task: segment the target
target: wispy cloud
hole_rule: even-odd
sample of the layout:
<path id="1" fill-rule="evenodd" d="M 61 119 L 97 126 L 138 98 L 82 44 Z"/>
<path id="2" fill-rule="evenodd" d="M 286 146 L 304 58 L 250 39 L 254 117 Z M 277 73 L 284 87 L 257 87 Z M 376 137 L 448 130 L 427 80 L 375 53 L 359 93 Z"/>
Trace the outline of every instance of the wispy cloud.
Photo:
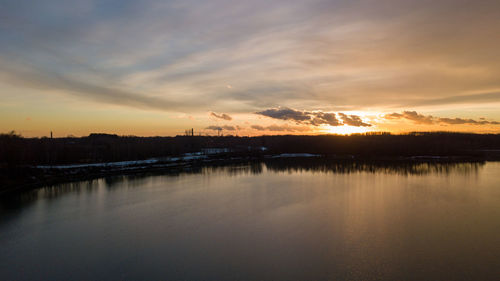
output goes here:
<path id="1" fill-rule="evenodd" d="M 401 113 L 394 113 L 388 114 L 383 117 L 390 120 L 397 119 L 406 119 L 412 121 L 416 124 L 432 125 L 433 124 L 456 125 L 466 124 L 467 125 L 499 125 L 500 122 L 494 121 L 488 121 L 483 119 L 477 120 L 472 119 L 456 118 L 439 117 L 435 117 L 431 115 L 426 115 L 420 114 L 415 111 L 405 111 Z"/>
<path id="2" fill-rule="evenodd" d="M 69 94 L 87 99 L 94 100 L 101 103 L 120 105 L 148 109 L 152 109 L 164 111 L 170 111 L 181 110 L 202 102 L 188 100 L 176 101 L 170 99 L 154 96 L 150 96 L 140 93 L 139 91 L 135 92 L 117 87 L 110 84 L 106 85 L 95 81 L 72 77 L 71 75 L 53 72 L 28 64 L 16 64 L 0 56 L 0 81 L 14 85 L 21 85 L 33 89 L 37 89 L 45 92 L 50 91 L 58 91 L 64 94 Z"/>
<path id="3" fill-rule="evenodd" d="M 223 113 L 219 114 L 214 112 L 210 112 L 210 116 L 214 117 L 218 119 L 221 119 L 229 121 L 233 119 L 230 115 Z"/>
<path id="4" fill-rule="evenodd" d="M 458 104 L 479 103 L 483 103 L 500 102 L 500 92 L 486 92 L 488 93 L 483 93 L 463 95 L 459 95 L 451 96 L 440 98 L 432 98 L 420 100 L 418 100 L 404 105 L 406 106 L 418 106 L 439 105 L 443 105 Z"/>
<path id="5" fill-rule="evenodd" d="M 273 124 L 268 126 L 255 125 L 251 125 L 251 127 L 249 128 L 259 131 L 282 132 L 307 132 L 311 130 L 309 127 L 305 126 L 294 126 L 286 125 L 288 124 L 282 125 Z"/>
<path id="6" fill-rule="evenodd" d="M 400 97 L 414 105 L 500 102 L 499 93 L 487 89 L 500 89 L 500 59 L 498 50 L 500 29 L 499 2 L 491 0 L 474 3 L 464 0 L 415 1 L 411 0 L 380 0 L 375 7 L 372 1 L 278 0 L 273 2 L 258 0 L 249 2 L 218 0 L 208 2 L 193 0 L 175 0 L 164 2 L 153 0 L 125 1 L 111 0 L 108 5 L 97 5 L 91 0 L 79 0 L 68 2 L 57 0 L 37 1 L 8 1 L 0 10 L 0 58 L 20 58 L 7 65 L 2 62 L 0 70 L 9 74 L 9 82 L 20 88 L 29 84 L 32 90 L 57 90 L 100 103 L 110 103 L 134 107 L 195 112 L 206 112 L 208 103 L 226 112 L 253 111 L 279 104 L 291 107 L 305 102 L 312 108 L 323 106 L 343 106 L 355 109 L 374 105 L 381 106 L 404 105 Z M 29 71 L 11 71 L 29 61 Z M 229 81 L 233 87 L 227 87 Z"/>
<path id="7" fill-rule="evenodd" d="M 205 117 L 210 110 L 217 110 L 200 128 L 210 125 L 214 118 L 221 121 L 237 116 L 257 112 L 262 116 L 312 127 L 323 126 L 375 126 L 374 121 L 348 112 L 402 112 L 406 107 L 428 112 L 430 106 L 440 106 L 465 117 L 465 106 L 479 116 L 500 120 L 500 113 L 494 109 L 500 104 L 500 36 L 500 2 L 496 0 L 471 1 L 467 0 L 378 0 L 374 6 L 374 0 L 276 0 L 272 1 L 186 0 L 107 0 L 105 4 L 90 0 L 36 0 L 2 1 L 0 12 L 0 100 L 15 100 L 16 107 L 11 112 L 26 110 L 23 101 L 41 100 L 58 108 L 80 108 L 78 101 L 89 101 L 104 109 L 117 104 L 122 112 L 137 108 Z M 487 124 L 480 120 L 450 118 L 441 120 L 439 124 Z M 436 124 L 437 120 L 410 114 L 400 118 L 424 124 Z M 187 124 L 177 123 L 168 125 L 171 134 Z M 2 113 L 2 119 L 14 118 L 16 113 Z M 143 114 L 130 110 L 130 115 Z"/>
<path id="8" fill-rule="evenodd" d="M 238 129 L 237 127 L 227 125 L 223 126 L 218 126 L 212 125 L 205 128 L 207 130 L 212 130 L 219 131 L 221 130 L 234 131 Z"/>
<path id="9" fill-rule="evenodd" d="M 401 113 L 393 113 L 385 115 L 386 120 L 387 119 L 407 119 L 412 121 L 417 124 L 434 124 L 435 121 L 433 116 L 427 116 L 420 114 L 419 114 L 415 111 L 405 111 Z"/>

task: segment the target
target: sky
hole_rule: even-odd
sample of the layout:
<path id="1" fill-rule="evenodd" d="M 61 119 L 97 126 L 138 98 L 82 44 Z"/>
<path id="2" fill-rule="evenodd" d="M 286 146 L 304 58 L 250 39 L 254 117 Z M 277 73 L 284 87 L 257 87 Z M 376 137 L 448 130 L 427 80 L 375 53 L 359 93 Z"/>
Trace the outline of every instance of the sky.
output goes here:
<path id="1" fill-rule="evenodd" d="M 429 0 L 294 0 L 252 1 L 230 0 L 182 0 L 176 1 L 132 0 L 0 0 L 0 132 L 15 131 L 29 137 L 48 136 L 52 130 L 57 138 L 69 135 L 84 136 L 92 132 L 113 133 L 121 135 L 162 136 L 183 134 L 186 129 L 193 128 L 196 134 L 221 134 L 243 135 L 351 133 L 375 131 L 403 132 L 418 131 L 452 131 L 500 134 L 500 1 Z"/>

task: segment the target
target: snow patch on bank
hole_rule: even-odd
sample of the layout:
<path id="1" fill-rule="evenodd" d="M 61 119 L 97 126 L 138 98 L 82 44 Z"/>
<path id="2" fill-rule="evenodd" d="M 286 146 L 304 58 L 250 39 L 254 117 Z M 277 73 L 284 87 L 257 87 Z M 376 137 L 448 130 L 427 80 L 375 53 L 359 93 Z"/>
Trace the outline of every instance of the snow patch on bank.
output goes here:
<path id="1" fill-rule="evenodd" d="M 82 164 L 78 164 L 56 165 L 40 165 L 34 166 L 37 168 L 46 169 L 50 168 L 55 169 L 71 169 L 76 168 L 99 167 L 124 167 L 129 166 L 142 165 L 153 164 L 159 162 L 159 160 L 157 159 L 147 159 L 145 160 L 126 161 L 112 162 L 96 163 Z"/>
<path id="2" fill-rule="evenodd" d="M 169 163 L 183 161 L 189 161 L 209 158 L 205 155 L 203 155 L 192 153 L 186 155 L 178 157 L 158 158 L 149 159 L 143 160 L 127 161 L 111 162 L 98 163 L 78 164 L 56 165 L 38 165 L 33 167 L 43 169 L 65 169 L 88 168 L 94 167 L 103 168 L 121 168 L 130 167 L 152 165 L 152 164 Z"/>

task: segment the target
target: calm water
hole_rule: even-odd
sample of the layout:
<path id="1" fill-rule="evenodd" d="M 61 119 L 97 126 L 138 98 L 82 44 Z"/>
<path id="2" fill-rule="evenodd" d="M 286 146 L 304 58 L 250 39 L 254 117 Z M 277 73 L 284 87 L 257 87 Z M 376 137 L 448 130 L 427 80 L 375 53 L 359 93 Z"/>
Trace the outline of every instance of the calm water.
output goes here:
<path id="1" fill-rule="evenodd" d="M 348 279 L 353 280 L 483 280 L 500 278 L 500 163 L 440 165 L 400 165 L 396 166 L 296 164 L 291 161 L 274 165 L 259 164 L 207 169 L 178 175 L 153 175 L 137 177 L 119 177 L 53 186 L 2 199 L 0 206 L 0 280 L 294 280 Z"/>

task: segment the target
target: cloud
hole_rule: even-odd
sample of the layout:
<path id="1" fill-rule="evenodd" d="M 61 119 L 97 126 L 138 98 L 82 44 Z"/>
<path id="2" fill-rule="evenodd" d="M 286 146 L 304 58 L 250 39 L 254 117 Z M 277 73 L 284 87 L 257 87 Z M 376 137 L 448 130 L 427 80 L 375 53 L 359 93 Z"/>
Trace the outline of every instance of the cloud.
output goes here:
<path id="1" fill-rule="evenodd" d="M 386 115 L 385 116 L 386 119 L 407 119 L 412 121 L 416 124 L 425 124 L 429 125 L 435 123 L 434 117 L 430 116 L 431 115 L 427 116 L 420 114 L 419 114 L 415 111 L 405 111 L 402 113 L 394 113 Z"/>
<path id="2" fill-rule="evenodd" d="M 252 125 L 251 128 L 259 131 L 265 131 L 266 129 L 266 128 L 260 125 Z"/>
<path id="3" fill-rule="evenodd" d="M 282 125 L 273 124 L 265 127 L 260 125 L 252 125 L 251 128 L 258 131 L 263 131 L 282 132 L 303 132 L 310 131 L 310 128 L 305 126 L 289 126 L 288 124 Z"/>
<path id="4" fill-rule="evenodd" d="M 210 116 L 212 116 L 216 118 L 225 120 L 229 121 L 233 119 L 232 117 L 227 114 L 224 113 L 218 114 L 214 112 L 210 112 Z"/>
<path id="5" fill-rule="evenodd" d="M 233 126 L 227 126 L 229 125 L 222 126 L 218 126 L 212 125 L 207 127 L 204 129 L 211 130 L 216 130 L 214 131 L 222 130 L 233 131 L 237 130 L 237 128 Z"/>
<path id="6" fill-rule="evenodd" d="M 343 113 L 339 113 L 340 116 L 343 122 L 343 124 L 351 126 L 362 127 L 368 127 L 373 125 L 363 122 L 359 116 L 355 115 L 347 115 Z"/>
<path id="7" fill-rule="evenodd" d="M 283 131 L 294 131 L 294 129 L 288 126 L 272 125 L 271 125 L 266 128 L 266 129 L 270 131 L 274 131 L 278 132 Z"/>
<path id="8" fill-rule="evenodd" d="M 262 111 L 255 113 L 261 115 L 276 119 L 287 120 L 295 121 L 299 123 L 305 121 L 309 121 L 311 118 L 310 113 L 289 108 L 283 107 L 285 108 L 273 108 Z"/>
<path id="9" fill-rule="evenodd" d="M 495 121 L 491 121 L 481 120 L 479 121 L 471 119 L 453 118 L 438 118 L 438 122 L 440 123 L 453 125 L 458 124 L 480 125 L 496 125 L 500 124 L 500 122 Z"/>
<path id="10" fill-rule="evenodd" d="M 222 126 L 222 127 L 224 130 L 233 131 L 237 130 L 237 128 L 233 126 L 224 125 L 226 126 Z"/>
<path id="11" fill-rule="evenodd" d="M 474 94 L 464 95 L 460 95 L 450 96 L 442 98 L 435 98 L 427 99 L 416 101 L 405 105 L 408 106 L 417 106 L 434 105 L 453 104 L 476 103 L 483 103 L 500 102 L 500 92 L 487 92 L 485 93 Z"/>
<path id="12" fill-rule="evenodd" d="M 28 64 L 17 64 L 0 56 L 0 80 L 8 83 L 12 85 L 21 85 L 28 88 L 41 90 L 46 92 L 56 90 L 64 94 L 69 94 L 102 103 L 127 106 L 145 109 L 152 109 L 164 111 L 180 109 L 184 109 L 192 106 L 199 102 L 193 101 L 193 103 L 187 100 L 183 101 L 174 101 L 165 98 L 145 95 L 138 92 L 134 92 L 109 85 L 104 85 L 94 81 L 84 81 L 80 78 L 76 78 L 66 74 L 53 72 Z"/>
<path id="13" fill-rule="evenodd" d="M 315 112 L 311 114 L 315 117 L 312 117 L 311 124 L 316 126 L 320 125 L 325 124 L 332 126 L 339 126 L 343 125 L 336 117 L 335 113 L 334 113 Z"/>
<path id="14" fill-rule="evenodd" d="M 324 125 L 335 126 L 339 126 L 346 125 L 360 127 L 371 126 L 371 124 L 366 123 L 362 121 L 360 117 L 356 115 L 347 115 L 343 113 L 337 113 L 319 111 L 302 111 L 284 107 L 278 108 L 273 108 L 262 111 L 255 113 L 257 114 L 276 119 L 291 121 L 293 121 L 298 124 L 317 126 Z M 337 119 L 337 114 L 340 116 L 343 122 L 340 122 L 338 118 Z"/>
<path id="15" fill-rule="evenodd" d="M 458 118 L 436 117 L 430 115 L 426 115 L 420 114 L 415 111 L 405 111 L 401 113 L 395 113 L 387 114 L 383 117 L 388 120 L 401 119 L 406 119 L 412 121 L 416 124 L 431 125 L 435 124 L 452 125 L 458 125 L 462 124 L 473 125 L 496 125 L 500 124 L 500 122 L 494 121 L 488 121 L 481 117 L 480 120 L 468 119 Z"/>
<path id="16" fill-rule="evenodd" d="M 7 80 L 16 88 L 31 87 L 30 95 L 42 98 L 52 98 L 52 91 L 94 102 L 165 111 L 206 112 L 210 107 L 226 112 L 251 112 L 278 104 L 291 107 L 304 104 L 311 108 L 333 108 L 332 101 L 342 109 L 359 110 L 366 106 L 379 107 L 472 104 L 500 102 L 500 55 L 498 51 L 500 30 L 499 1 L 438 0 L 430 1 L 402 0 L 379 0 L 375 6 L 372 1 L 324 0 L 229 1 L 223 0 L 204 1 L 188 0 L 157 1 L 153 0 L 130 1 L 108 0 L 106 5 L 97 5 L 91 0 L 63 1 L 59 0 L 29 1 L 27 5 L 24 1 L 6 1 L 0 10 L 0 72 L 9 76 Z M 297 111 L 278 116 L 276 112 L 267 112 L 271 118 L 336 126 L 335 120 L 318 117 L 307 119 Z M 30 71 L 11 71 L 28 64 Z M 229 90 L 220 88 L 230 83 L 238 86 Z M 54 97 L 61 107 L 68 104 L 62 99 Z M 0 91 L 0 99 L 12 93 Z M 6 65 L 5 58 L 17 58 Z"/>

